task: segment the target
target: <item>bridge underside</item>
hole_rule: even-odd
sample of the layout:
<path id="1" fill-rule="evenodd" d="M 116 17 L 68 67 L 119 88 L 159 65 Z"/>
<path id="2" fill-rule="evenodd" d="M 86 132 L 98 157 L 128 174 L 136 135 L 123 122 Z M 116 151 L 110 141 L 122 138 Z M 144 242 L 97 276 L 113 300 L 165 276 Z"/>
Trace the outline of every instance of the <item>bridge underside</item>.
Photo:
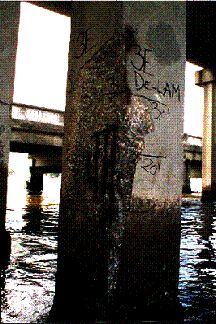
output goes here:
<path id="1" fill-rule="evenodd" d="M 201 66 L 205 68 L 215 68 L 215 59 L 214 48 L 215 30 L 214 26 L 215 22 L 215 16 L 216 4 L 213 2 L 202 1 L 204 2 L 199 1 L 199 3 L 190 1 L 186 3 L 186 36 L 187 42 L 186 59 L 190 62 Z M 70 3 L 63 1 L 32 1 L 31 3 L 44 8 L 64 15 L 71 16 L 72 7 Z"/>
<path id="2" fill-rule="evenodd" d="M 29 154 L 29 158 L 32 159 L 32 167 L 30 167 L 30 174 L 31 172 L 30 182 L 28 185 L 29 193 L 34 194 L 39 194 L 43 189 L 43 173 L 62 173 L 62 140 L 64 129 L 64 117 L 63 112 L 55 111 L 44 108 L 20 104 L 13 104 L 11 110 L 11 129 L 10 148 L 10 152 L 27 153 Z M 49 122 L 50 116 L 54 121 L 54 123 Z"/>
<path id="3" fill-rule="evenodd" d="M 62 147 L 57 146 L 53 146 L 34 144 L 24 143 L 10 142 L 10 152 L 27 153 L 32 160 L 32 165 L 30 168 L 30 182 L 27 183 L 27 187 L 29 191 L 29 194 L 33 194 L 38 195 L 43 191 L 43 174 L 51 173 L 55 173 L 59 174 L 62 173 Z"/>
<path id="4" fill-rule="evenodd" d="M 31 154 L 36 153 L 51 153 L 56 155 L 61 156 L 62 152 L 62 148 L 63 147 L 38 144 L 23 143 L 11 141 L 10 144 L 10 152 L 27 153 Z"/>
<path id="5" fill-rule="evenodd" d="M 47 123 L 44 123 L 26 120 L 24 121 L 16 119 L 11 119 L 11 137 L 10 142 L 15 144 L 11 144 L 11 149 L 15 149 L 16 146 L 15 143 L 17 144 L 17 148 L 25 150 L 25 147 L 32 147 L 33 145 L 37 146 L 62 147 L 62 140 L 64 129 L 63 131 L 63 126 L 59 126 Z"/>

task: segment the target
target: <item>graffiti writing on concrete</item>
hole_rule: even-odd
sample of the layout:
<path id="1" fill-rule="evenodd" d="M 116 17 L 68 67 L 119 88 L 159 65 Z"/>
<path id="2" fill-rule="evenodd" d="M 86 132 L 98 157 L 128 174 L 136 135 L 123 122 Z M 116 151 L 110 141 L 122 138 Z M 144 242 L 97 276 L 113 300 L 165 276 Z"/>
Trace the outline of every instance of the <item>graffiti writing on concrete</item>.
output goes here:
<path id="1" fill-rule="evenodd" d="M 133 47 L 134 49 L 130 62 L 131 66 L 133 67 L 134 89 L 135 89 L 134 96 L 141 98 L 145 103 L 149 110 L 151 114 L 152 119 L 157 120 L 166 115 L 170 113 L 168 103 L 162 99 L 167 98 L 170 100 L 177 100 L 179 103 L 181 100 L 181 94 L 180 87 L 178 83 L 161 80 L 155 76 L 150 68 L 150 57 L 152 50 L 144 47 L 144 48 L 137 44 Z M 153 176 L 159 172 L 161 168 L 161 159 L 166 159 L 166 156 L 142 154 L 143 156 L 141 168 L 147 173 Z"/>
<path id="2" fill-rule="evenodd" d="M 0 104 L 3 105 L 10 106 L 11 104 L 5 102 L 0 99 Z"/>
<path id="3" fill-rule="evenodd" d="M 149 67 L 150 61 L 148 55 L 153 51 L 147 48 L 143 48 L 139 45 L 134 46 L 134 58 L 130 62 L 134 69 L 134 83 L 136 92 L 134 95 L 142 98 L 148 101 L 153 119 L 159 119 L 164 114 L 169 114 L 169 109 L 167 105 L 159 100 L 156 99 L 151 96 L 152 93 L 158 95 L 172 99 L 177 99 L 180 103 L 181 97 L 180 88 L 178 84 L 171 83 L 166 81 L 167 82 L 161 82 L 159 79 L 155 80 L 154 74 L 150 73 Z"/>
<path id="4" fill-rule="evenodd" d="M 76 39 L 79 50 L 78 49 L 79 54 L 74 57 L 77 59 L 78 59 L 82 57 L 85 54 L 95 47 L 96 47 L 96 45 L 92 45 L 91 47 L 91 40 L 94 38 L 90 37 L 89 32 L 92 28 L 93 27 L 89 27 L 88 29 L 80 31 Z"/>
<path id="5" fill-rule="evenodd" d="M 171 84 L 170 85 L 167 81 L 164 86 L 160 84 L 160 80 L 158 80 L 156 85 L 150 80 L 144 78 L 141 74 L 136 71 L 134 71 L 135 79 L 135 86 L 137 91 L 144 89 L 150 91 L 155 91 L 159 94 L 161 94 L 165 97 L 167 93 L 169 96 L 169 98 L 173 98 L 176 95 L 178 99 L 179 102 L 180 100 L 180 90 L 179 85 Z"/>
<path id="6" fill-rule="evenodd" d="M 137 57 L 138 56 L 139 61 L 140 65 L 139 68 L 136 64 L 135 65 L 133 60 L 131 60 L 131 63 L 132 65 L 136 70 L 141 71 L 147 74 L 148 75 L 152 76 L 154 75 L 146 71 L 146 66 L 148 62 L 149 64 L 149 61 L 147 61 L 147 52 L 151 52 L 151 50 L 149 49 L 144 48 L 144 55 L 141 54 L 142 50 L 141 46 L 139 45 L 134 46 L 138 48 L 138 49 L 139 50 L 134 53 Z"/>
<path id="7" fill-rule="evenodd" d="M 145 163 L 141 166 L 142 169 L 148 173 L 152 174 L 150 175 L 155 175 L 156 173 L 160 171 L 160 161 L 159 163 L 158 158 L 167 158 L 164 156 L 156 155 L 152 155 L 142 154 L 144 157 L 142 161 Z"/>
<path id="8" fill-rule="evenodd" d="M 79 60 L 80 59 L 90 52 L 91 52 L 93 48 L 97 47 L 97 44 L 92 42 L 93 38 L 92 36 L 91 38 L 91 32 L 93 28 L 94 27 L 90 27 L 86 29 L 80 31 L 77 37 L 74 41 L 75 41 L 75 48 L 78 48 L 77 55 L 73 56 L 76 57 L 74 58 Z M 93 52 L 88 59 L 86 59 L 81 67 L 79 67 L 79 70 L 83 69 L 83 68 L 87 63 L 91 61 L 93 56 L 94 56 L 95 52 Z"/>
<path id="9" fill-rule="evenodd" d="M 136 97 L 139 97 L 144 99 L 148 101 L 149 103 L 148 107 L 153 119 L 158 119 L 163 115 L 161 114 L 169 113 L 169 109 L 167 105 L 157 100 L 149 98 L 144 95 L 140 94 L 136 94 Z"/>
<path id="10" fill-rule="evenodd" d="M 68 81 L 68 87 L 67 91 L 68 93 L 72 93 L 75 89 L 77 85 L 75 80 L 75 76 L 78 71 L 82 70 L 87 63 L 91 61 L 92 58 L 95 53 L 91 54 L 89 58 L 86 58 L 86 55 L 90 53 L 97 45 L 92 43 L 93 37 L 91 37 L 91 32 L 93 28 L 94 27 L 89 27 L 89 28 L 81 30 L 78 34 L 78 35 L 73 41 L 75 45 L 74 45 L 77 50 L 77 54 L 73 57 L 77 60 L 80 60 L 83 56 L 85 59 L 83 65 L 76 69 L 77 70 L 71 69 L 69 72 L 67 77 Z"/>

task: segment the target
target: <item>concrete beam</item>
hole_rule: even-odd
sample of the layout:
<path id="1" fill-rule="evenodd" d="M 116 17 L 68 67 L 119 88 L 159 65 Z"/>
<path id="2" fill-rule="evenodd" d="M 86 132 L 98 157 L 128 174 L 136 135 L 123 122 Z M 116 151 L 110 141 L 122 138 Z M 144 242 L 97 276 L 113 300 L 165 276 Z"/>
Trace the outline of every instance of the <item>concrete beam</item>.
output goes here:
<path id="1" fill-rule="evenodd" d="M 50 149 L 50 150 L 46 152 L 34 153 L 29 154 L 29 158 L 34 159 L 35 163 L 35 167 L 46 167 L 57 166 L 61 168 L 62 164 L 62 156 L 60 151 L 57 155 L 57 153 L 52 151 L 52 149 Z"/>
<path id="2" fill-rule="evenodd" d="M 203 70 L 196 71 L 195 74 L 195 85 L 203 87 L 205 85 L 209 83 L 211 83 L 215 81 L 215 77 L 212 71 L 208 69 L 201 69 Z"/>
<path id="3" fill-rule="evenodd" d="M 20 120 L 10 119 L 11 132 L 10 141 L 14 143 L 22 144 L 24 145 L 29 144 L 42 145 L 53 146 L 57 146 L 62 147 L 63 140 L 64 126 L 55 125 L 46 123 L 41 123 L 32 121 L 24 120 Z"/>
<path id="4" fill-rule="evenodd" d="M 61 136 L 51 135 L 44 134 L 39 132 L 27 132 L 19 130 L 14 131 L 13 129 L 11 136 L 11 142 L 19 144 L 23 144 L 24 147 L 27 144 L 31 144 L 38 145 L 43 146 L 41 145 L 47 146 L 58 147 L 62 147 L 62 144 L 63 140 Z"/>
<path id="5" fill-rule="evenodd" d="M 64 126 L 62 126 L 51 124 L 32 121 L 26 121 L 28 120 L 22 121 L 24 120 L 17 120 L 11 119 L 11 121 L 10 122 L 12 131 L 28 132 L 45 134 L 50 135 L 56 135 L 63 136 L 64 130 Z"/>

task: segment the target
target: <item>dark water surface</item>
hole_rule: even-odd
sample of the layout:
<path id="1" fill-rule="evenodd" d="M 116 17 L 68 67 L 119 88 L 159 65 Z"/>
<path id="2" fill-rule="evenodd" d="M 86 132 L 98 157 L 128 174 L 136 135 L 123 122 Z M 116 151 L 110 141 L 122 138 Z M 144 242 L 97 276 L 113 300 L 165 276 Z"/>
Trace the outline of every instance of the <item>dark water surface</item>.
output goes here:
<path id="1" fill-rule="evenodd" d="M 28 196 L 26 190 L 10 184 L 15 182 L 15 177 L 10 176 L 9 182 L 8 205 L 6 227 L 11 233 L 12 241 L 12 252 L 9 265 L 6 270 L 1 295 L 1 315 L 3 323 L 37 323 L 44 322 L 51 308 L 55 291 L 55 275 L 57 264 L 57 233 L 59 202 L 60 178 L 54 178 L 46 177 L 44 184 L 44 193 L 40 196 Z M 211 323 L 215 321 L 216 311 L 216 205 L 202 204 L 199 198 L 183 198 L 182 205 L 182 233 L 180 263 L 179 299 L 185 310 L 185 321 L 192 322 L 202 322 L 206 320 Z"/>
<path id="2" fill-rule="evenodd" d="M 185 320 L 194 322 L 194 323 L 206 321 L 211 324 L 216 321 L 216 204 L 201 203 L 200 199 L 191 198 L 183 198 L 182 205 L 182 227 L 180 263 L 179 297 L 180 301 L 185 308 Z"/>

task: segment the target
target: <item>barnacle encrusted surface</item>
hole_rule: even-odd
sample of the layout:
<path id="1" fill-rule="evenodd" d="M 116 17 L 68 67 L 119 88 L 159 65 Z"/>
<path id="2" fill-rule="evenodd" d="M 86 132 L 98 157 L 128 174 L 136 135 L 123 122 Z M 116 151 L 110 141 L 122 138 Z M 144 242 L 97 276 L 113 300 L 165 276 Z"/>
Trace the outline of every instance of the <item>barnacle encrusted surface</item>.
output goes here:
<path id="1" fill-rule="evenodd" d="M 92 57 L 81 70 L 76 89 L 72 92 L 71 104 L 72 114 L 69 140 L 72 144 L 67 153 L 67 158 L 71 182 L 73 186 L 71 201 L 73 206 L 70 205 L 71 215 L 80 225 L 82 229 L 79 235 L 85 233 L 86 241 L 94 239 L 97 243 L 97 248 L 105 249 L 108 257 L 108 290 L 110 295 L 115 287 L 119 258 L 119 253 L 122 242 L 125 223 L 129 209 L 136 164 L 143 149 L 145 136 L 153 131 L 154 127 L 150 112 L 141 99 L 133 96 L 127 84 L 125 59 L 127 52 L 125 48 L 125 33 L 116 31 L 113 35 Z M 110 168 L 108 161 L 115 150 L 115 164 L 114 173 Z M 115 128 L 116 139 L 107 136 L 109 127 Z M 96 263 L 100 262 L 95 255 L 92 256 Z M 116 147 L 112 148 L 115 143 Z"/>

